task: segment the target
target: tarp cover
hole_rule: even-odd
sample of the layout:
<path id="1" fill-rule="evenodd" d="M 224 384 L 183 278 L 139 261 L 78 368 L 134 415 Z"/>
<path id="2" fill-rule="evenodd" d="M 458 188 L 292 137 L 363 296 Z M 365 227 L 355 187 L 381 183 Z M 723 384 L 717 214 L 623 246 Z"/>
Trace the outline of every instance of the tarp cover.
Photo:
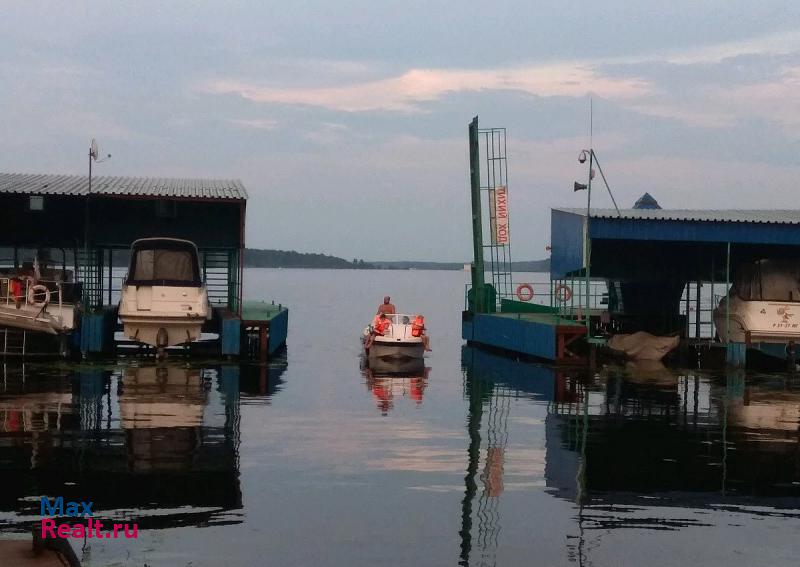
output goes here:
<path id="1" fill-rule="evenodd" d="M 194 280 L 193 265 L 193 256 L 190 251 L 180 250 L 147 249 L 138 251 L 135 266 L 134 280 L 141 281 L 168 280 L 190 282 Z"/>
<path id="2" fill-rule="evenodd" d="M 656 336 L 646 332 L 642 331 L 631 334 L 619 334 L 612 336 L 608 343 L 609 347 L 614 350 L 624 352 L 631 360 L 661 360 L 665 355 L 678 346 L 679 342 L 679 337 L 675 336 Z"/>
<path id="3" fill-rule="evenodd" d="M 763 260 L 739 266 L 734 282 L 734 287 L 737 295 L 742 299 L 748 301 L 778 301 L 783 302 L 800 301 L 800 263 L 795 261 L 779 260 Z"/>

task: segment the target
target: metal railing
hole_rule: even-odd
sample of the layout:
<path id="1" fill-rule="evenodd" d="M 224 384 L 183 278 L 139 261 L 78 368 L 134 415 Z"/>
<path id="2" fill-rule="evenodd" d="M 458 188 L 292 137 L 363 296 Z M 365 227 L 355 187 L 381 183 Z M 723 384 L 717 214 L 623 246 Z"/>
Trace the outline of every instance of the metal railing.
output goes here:
<path id="1" fill-rule="evenodd" d="M 64 308 L 62 288 L 60 282 L 40 280 L 36 281 L 29 279 L 2 277 L 0 281 L 0 305 L 7 307 L 13 306 L 15 308 L 13 312 L 9 310 L 4 311 L 4 315 L 22 319 L 37 321 L 48 321 L 41 316 L 51 304 L 53 295 L 57 297 L 58 316 L 62 317 Z M 14 294 L 12 283 L 18 283 L 24 286 L 24 290 L 20 289 L 21 295 Z M 29 306 L 41 308 L 37 311 L 26 311 L 20 308 L 23 306 Z M 49 289 L 46 284 L 51 284 L 57 288 L 54 290 Z M 45 294 L 46 299 L 42 301 L 35 300 Z M 45 291 L 35 288 L 44 287 Z"/>
<path id="2" fill-rule="evenodd" d="M 512 293 L 496 293 L 496 308 L 498 312 L 502 311 L 504 301 L 513 301 L 555 309 L 562 316 L 566 318 L 581 318 L 587 302 L 586 282 L 583 278 L 563 279 L 517 282 Z M 605 281 L 591 281 L 589 288 L 588 304 L 591 309 L 606 309 L 608 302 L 608 289 Z M 528 300 L 524 300 L 517 295 L 517 288 L 528 285 L 533 289 L 533 296 Z M 469 293 L 472 288 L 471 283 L 466 283 L 464 294 L 464 310 L 469 310 Z"/>

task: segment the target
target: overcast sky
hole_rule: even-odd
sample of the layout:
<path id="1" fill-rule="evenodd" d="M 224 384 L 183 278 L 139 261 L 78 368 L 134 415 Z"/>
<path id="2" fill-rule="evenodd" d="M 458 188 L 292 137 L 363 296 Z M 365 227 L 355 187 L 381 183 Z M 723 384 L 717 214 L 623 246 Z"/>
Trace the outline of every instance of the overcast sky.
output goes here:
<path id="1" fill-rule="evenodd" d="M 147 2 L 27 2 L 3 2 L 0 38 L 0 171 L 85 174 L 88 142 L 94 136 L 113 159 L 98 166 L 98 174 L 240 178 L 249 191 L 247 238 L 248 246 L 312 251 L 368 259 L 466 260 L 471 256 L 466 125 L 478 113 L 482 126 L 508 128 L 509 188 L 513 254 L 516 259 L 544 258 L 549 238 L 549 207 L 585 205 L 585 193 L 572 193 L 572 181 L 586 177 L 575 158 L 588 139 L 588 96 L 595 98 L 594 145 L 619 204 L 627 206 L 647 190 L 666 208 L 798 208 L 800 169 L 800 3 L 746 0 L 646 2 L 461 1 L 297 0 L 290 2 Z M 611 206 L 608 197 L 597 192 L 597 206 Z"/>

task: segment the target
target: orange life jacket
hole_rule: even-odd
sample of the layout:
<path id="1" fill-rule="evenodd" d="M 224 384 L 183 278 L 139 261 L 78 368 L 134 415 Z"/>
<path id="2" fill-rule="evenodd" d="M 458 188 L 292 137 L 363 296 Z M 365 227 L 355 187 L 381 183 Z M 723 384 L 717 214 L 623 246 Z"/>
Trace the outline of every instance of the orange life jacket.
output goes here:
<path id="1" fill-rule="evenodd" d="M 421 317 L 416 317 L 412 324 L 412 337 L 420 337 L 424 329 L 424 319 Z"/>
<path id="2" fill-rule="evenodd" d="M 391 323 L 389 319 L 378 319 L 373 326 L 376 333 L 383 336 L 384 332 L 390 327 Z"/>
<path id="3" fill-rule="evenodd" d="M 18 279 L 15 278 L 10 280 L 10 294 L 13 299 L 18 299 L 24 296 L 22 282 Z"/>

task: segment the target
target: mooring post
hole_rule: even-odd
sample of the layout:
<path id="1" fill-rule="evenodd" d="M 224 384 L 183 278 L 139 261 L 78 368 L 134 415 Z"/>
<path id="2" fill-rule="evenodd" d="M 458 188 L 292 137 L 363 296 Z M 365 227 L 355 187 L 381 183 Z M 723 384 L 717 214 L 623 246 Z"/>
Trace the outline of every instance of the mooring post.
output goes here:
<path id="1" fill-rule="evenodd" d="M 267 361 L 268 355 L 268 348 L 269 330 L 267 325 L 260 325 L 259 328 L 259 356 L 261 361 L 263 362 Z"/>

